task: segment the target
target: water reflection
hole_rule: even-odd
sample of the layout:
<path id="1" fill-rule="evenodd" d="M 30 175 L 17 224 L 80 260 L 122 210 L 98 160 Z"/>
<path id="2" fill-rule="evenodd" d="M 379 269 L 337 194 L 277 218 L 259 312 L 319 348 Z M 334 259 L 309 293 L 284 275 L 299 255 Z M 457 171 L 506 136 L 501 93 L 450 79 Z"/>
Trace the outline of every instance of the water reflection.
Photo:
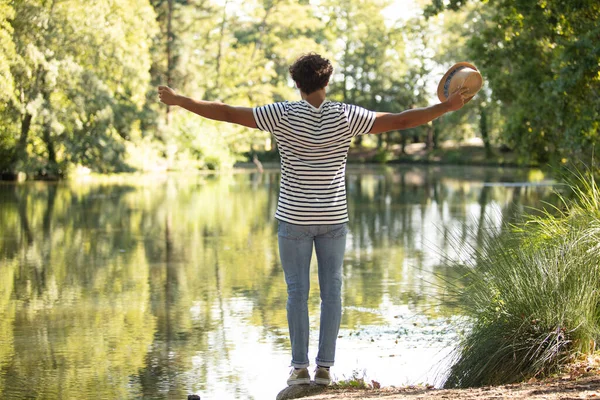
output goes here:
<path id="1" fill-rule="evenodd" d="M 284 385 L 290 356 L 285 313 L 286 292 L 277 252 L 275 212 L 279 174 L 273 171 L 262 174 L 248 173 L 220 176 L 135 177 L 104 182 L 0 184 L 0 397 L 13 399 L 118 398 L 184 398 L 189 393 L 200 393 L 203 399 L 271 399 Z M 335 374 L 339 377 L 351 375 L 354 369 L 366 369 L 369 376 L 387 385 L 431 381 L 443 349 L 455 336 L 448 328 L 453 311 L 443 306 L 444 286 L 452 271 L 442 266 L 444 258 L 470 257 L 460 252 L 461 244 L 477 241 L 483 231 L 501 229 L 502 223 L 516 219 L 525 207 L 552 200 L 549 186 L 487 185 L 483 182 L 528 181 L 527 171 L 466 168 L 383 168 L 350 167 L 347 173 L 351 227 L 344 269 L 343 303 L 344 309 Z M 315 329 L 310 350 L 316 349 L 319 299 L 317 290 L 313 290 L 309 301 L 311 324 Z M 318 288 L 317 273 L 313 274 L 312 288 Z"/>

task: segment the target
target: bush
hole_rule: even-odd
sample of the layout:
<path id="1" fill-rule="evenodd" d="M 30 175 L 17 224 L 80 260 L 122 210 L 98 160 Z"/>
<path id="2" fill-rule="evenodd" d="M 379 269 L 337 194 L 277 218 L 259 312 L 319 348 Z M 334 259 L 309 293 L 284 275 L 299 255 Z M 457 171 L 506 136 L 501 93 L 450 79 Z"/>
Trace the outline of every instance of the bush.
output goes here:
<path id="1" fill-rule="evenodd" d="M 382 148 L 377 151 L 377 152 L 373 157 L 373 162 L 384 164 L 390 161 L 391 157 L 392 159 L 390 152 L 383 148 Z"/>
<path id="2" fill-rule="evenodd" d="M 541 217 L 532 217 L 521 225 L 511 227 L 498 237 L 488 237 L 481 251 L 476 251 L 471 265 L 462 266 L 466 284 L 454 291 L 459 305 L 470 318 L 471 324 L 455 352 L 455 362 L 445 383 L 445 387 L 465 387 L 511 383 L 537 376 L 543 376 L 558 370 L 580 355 L 593 352 L 600 333 L 600 193 L 592 173 L 575 172 L 569 186 L 573 195 L 568 198 L 561 196 L 562 206 L 555 209 L 553 213 L 543 212 Z"/>

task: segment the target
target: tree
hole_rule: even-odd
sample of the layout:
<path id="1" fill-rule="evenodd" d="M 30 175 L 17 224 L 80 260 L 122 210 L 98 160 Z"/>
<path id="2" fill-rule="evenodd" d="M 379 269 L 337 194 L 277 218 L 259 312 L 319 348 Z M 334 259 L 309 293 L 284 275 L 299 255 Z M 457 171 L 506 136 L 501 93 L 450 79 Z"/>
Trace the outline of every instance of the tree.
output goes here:
<path id="1" fill-rule="evenodd" d="M 478 4 L 470 4 L 455 11 L 448 11 L 441 15 L 428 18 L 428 25 L 434 26 L 437 32 L 431 35 L 436 38 L 433 45 L 436 53 L 434 59 L 437 64 L 443 66 L 442 70 L 446 70 L 455 63 L 461 61 L 471 61 L 471 57 L 468 51 L 467 42 L 470 38 L 476 35 L 484 18 Z M 484 87 L 471 102 L 468 106 L 457 112 L 446 116 L 435 123 L 444 138 L 460 140 L 478 133 L 482 138 L 487 157 L 492 156 L 492 145 L 499 141 L 498 133 L 502 126 L 502 121 L 498 116 L 498 102 L 493 100 L 487 83 L 487 76 L 484 76 Z"/>
<path id="2" fill-rule="evenodd" d="M 14 86 L 14 79 L 11 70 L 11 65 L 15 63 L 18 56 L 12 39 L 13 31 L 10 21 L 15 15 L 14 9 L 8 0 L 0 0 L 0 119 L 4 121 L 10 121 L 14 122 L 15 114 L 11 112 L 9 104 L 18 101 L 15 97 Z M 16 143 L 15 138 L 14 124 L 8 123 L 1 123 L 0 128 L 0 173 L 7 169 L 8 165 L 7 160 L 12 159 L 12 152 Z"/>
<path id="3" fill-rule="evenodd" d="M 372 110 L 398 112 L 420 103 L 422 99 L 416 90 L 418 82 L 409 66 L 407 50 L 405 44 L 407 37 L 404 33 L 407 27 L 395 21 L 387 21 L 381 11 L 390 3 L 379 0 L 345 0 L 343 1 L 324 1 L 321 6 L 326 25 L 324 33 L 325 39 L 324 43 L 330 50 L 336 63 L 334 75 L 330 84 L 330 97 L 336 100 L 359 105 Z M 378 146 L 382 147 L 385 138 L 390 140 L 391 134 L 378 135 Z M 359 136 L 354 143 L 359 146 L 362 144 L 363 137 Z"/>
<path id="4" fill-rule="evenodd" d="M 21 57 L 11 65 L 17 101 L 9 106 L 13 124 L 20 124 L 20 134 L 12 159 L 11 170 L 46 171 L 53 175 L 63 173 L 69 164 L 91 165 L 100 170 L 112 170 L 118 167 L 124 148 L 122 144 L 135 130 L 149 79 L 149 40 L 154 31 L 154 12 L 145 0 L 120 3 L 101 1 L 90 4 L 70 0 L 50 1 L 21 0 L 12 2 L 16 17 L 11 22 L 15 50 Z M 104 29 L 97 29 L 99 23 Z"/>
<path id="5" fill-rule="evenodd" d="M 576 2 L 558 1 L 491 0 L 487 1 L 475 1 L 482 17 L 473 23 L 475 33 L 466 42 L 467 52 L 481 68 L 491 88 L 493 99 L 500 101 L 502 112 L 506 117 L 506 125 L 503 132 L 503 138 L 522 155 L 522 159 L 540 162 L 559 162 L 567 158 L 578 158 L 591 159 L 593 144 L 598 138 L 598 121 L 600 106 L 600 99 L 597 95 L 600 85 L 598 70 L 600 59 L 600 49 L 597 45 L 600 34 L 600 27 L 597 23 L 600 13 L 600 3 L 592 0 L 584 0 Z M 466 2 L 451 0 L 446 7 L 436 0 L 428 9 L 429 15 L 448 9 L 460 9 Z"/>

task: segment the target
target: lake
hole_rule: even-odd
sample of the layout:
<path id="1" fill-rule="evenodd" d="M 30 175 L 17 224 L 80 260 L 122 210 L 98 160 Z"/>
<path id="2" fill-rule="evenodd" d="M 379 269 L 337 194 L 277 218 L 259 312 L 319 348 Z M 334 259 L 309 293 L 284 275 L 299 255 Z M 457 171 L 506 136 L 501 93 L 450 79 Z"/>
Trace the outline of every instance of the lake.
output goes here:
<path id="1" fill-rule="evenodd" d="M 276 169 L 259 174 L 251 170 L 217 175 L 174 175 L 109 177 L 56 183 L 38 182 L 0 183 L 0 399 L 184 399 L 195 392 L 203 399 L 273 399 L 285 386 L 291 358 L 286 316 L 286 288 L 278 257 L 276 208 L 280 174 Z M 458 337 L 453 323 L 462 318 L 445 301 L 448 283 L 456 280 L 450 264 L 469 257 L 484 235 L 500 231 L 505 223 L 516 221 L 528 207 L 540 207 L 543 202 L 555 203 L 551 183 L 540 171 L 475 167 L 386 167 L 348 166 L 347 176 L 350 228 L 343 272 L 343 314 L 333 378 L 363 377 L 386 386 L 423 383 L 440 384 L 449 365 L 449 354 Z M 319 303 L 316 261 L 313 257 L 309 306 L 311 326 L 310 360 L 314 362 L 318 335 Z"/>

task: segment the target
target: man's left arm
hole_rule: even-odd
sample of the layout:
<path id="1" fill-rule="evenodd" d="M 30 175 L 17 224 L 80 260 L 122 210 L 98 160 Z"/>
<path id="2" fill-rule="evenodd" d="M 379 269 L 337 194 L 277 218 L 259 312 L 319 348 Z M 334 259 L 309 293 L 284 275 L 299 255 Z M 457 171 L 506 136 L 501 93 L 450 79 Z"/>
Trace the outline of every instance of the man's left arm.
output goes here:
<path id="1" fill-rule="evenodd" d="M 369 133 L 374 134 L 395 130 L 401 130 L 413 128 L 427 123 L 451 111 L 455 111 L 461 108 L 464 104 L 464 96 L 469 89 L 463 88 L 450 96 L 446 101 L 432 106 L 408 110 L 397 114 L 391 113 L 377 113 L 372 127 Z"/>
<path id="2" fill-rule="evenodd" d="M 177 94 L 174 90 L 166 86 L 159 86 L 158 89 L 160 101 L 171 106 L 178 106 L 203 117 L 214 120 L 232 123 L 252 128 L 257 128 L 253 113 L 253 109 L 249 107 L 241 107 L 231 106 L 223 103 L 210 101 L 197 100 Z"/>

